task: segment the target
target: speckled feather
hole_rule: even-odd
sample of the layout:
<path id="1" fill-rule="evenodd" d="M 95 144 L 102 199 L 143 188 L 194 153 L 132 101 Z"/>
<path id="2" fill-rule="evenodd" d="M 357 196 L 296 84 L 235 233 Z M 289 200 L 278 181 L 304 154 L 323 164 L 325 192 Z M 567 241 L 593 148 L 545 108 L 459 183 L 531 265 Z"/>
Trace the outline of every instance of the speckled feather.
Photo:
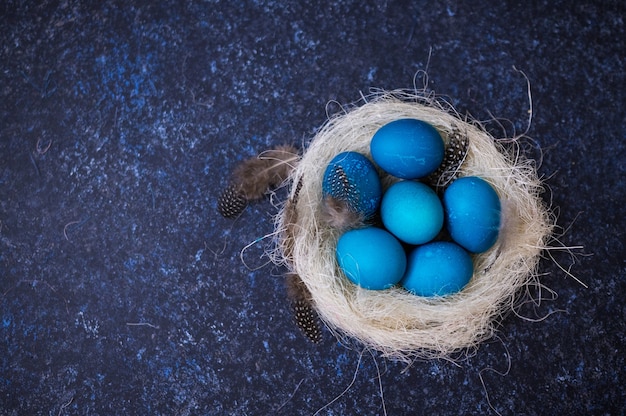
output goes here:
<path id="1" fill-rule="evenodd" d="M 296 185 L 293 195 L 285 204 L 284 213 L 284 222 L 285 226 L 283 244 L 283 256 L 288 259 L 292 259 L 293 249 L 293 242 L 294 228 L 298 220 L 298 213 L 296 208 L 299 195 L 303 183 L 301 177 Z"/>
<path id="2" fill-rule="evenodd" d="M 304 283 L 298 275 L 294 273 L 287 273 L 286 280 L 287 292 L 292 304 L 296 324 L 308 339 L 315 343 L 321 342 L 322 334 L 319 318 L 313 306 L 310 292 Z"/>
<path id="3" fill-rule="evenodd" d="M 293 195 L 291 199 L 292 203 L 295 204 L 297 203 L 301 189 L 302 189 L 303 183 L 302 176 L 298 181 L 295 188 Z"/>
<path id="4" fill-rule="evenodd" d="M 445 149 L 444 158 L 441 164 L 436 171 L 429 175 L 426 179 L 429 184 L 441 188 L 445 188 L 454 180 L 458 177 L 459 169 L 465 159 L 469 145 L 469 141 L 467 136 L 461 134 L 459 130 L 454 130 L 450 135 L 448 144 Z"/>
<path id="5" fill-rule="evenodd" d="M 233 218 L 239 216 L 247 206 L 247 200 L 240 190 L 239 186 L 235 184 L 231 184 L 223 190 L 220 194 L 217 201 L 217 209 L 220 214 L 226 218 Z"/>
<path id="6" fill-rule="evenodd" d="M 330 193 L 324 196 L 323 201 L 321 215 L 321 220 L 332 227 L 344 230 L 355 228 L 362 225 L 364 220 L 363 216 L 353 208 L 359 206 L 359 193 L 355 184 L 350 181 L 344 170 L 341 166 L 335 166 L 332 171 L 329 177 Z"/>
<path id="7" fill-rule="evenodd" d="M 234 182 L 240 185 L 241 191 L 245 196 L 248 201 L 259 199 L 263 197 L 268 190 L 279 185 L 285 181 L 293 169 L 298 158 L 299 158 L 297 150 L 294 146 L 286 145 L 277 148 L 269 150 L 256 157 L 245 160 L 236 167 L 233 173 Z"/>
<path id="8" fill-rule="evenodd" d="M 329 194 L 333 196 L 335 199 L 345 201 L 349 206 L 356 207 L 359 205 L 359 193 L 356 184 L 350 181 L 342 166 L 334 166 L 329 177 Z"/>
<path id="9" fill-rule="evenodd" d="M 249 202 L 262 198 L 270 189 L 279 185 L 286 181 L 294 167 L 299 157 L 297 150 L 294 146 L 286 145 L 264 152 L 260 156 L 244 160 L 234 170 L 230 184 L 221 192 L 218 198 L 217 211 L 226 218 L 234 218 L 241 214 Z"/>

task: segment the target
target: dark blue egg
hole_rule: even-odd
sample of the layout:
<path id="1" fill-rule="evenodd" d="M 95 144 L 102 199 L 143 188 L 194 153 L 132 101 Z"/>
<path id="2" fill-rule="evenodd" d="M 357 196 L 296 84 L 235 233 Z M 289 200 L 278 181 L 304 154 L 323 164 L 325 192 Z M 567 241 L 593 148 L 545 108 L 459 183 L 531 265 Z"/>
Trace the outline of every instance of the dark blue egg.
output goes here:
<path id="1" fill-rule="evenodd" d="M 399 119 L 384 125 L 374 134 L 370 144 L 370 148 L 373 160 L 378 166 L 391 175 L 404 179 L 416 179 L 424 177 L 435 171 L 439 167 L 443 160 L 445 148 L 443 140 L 438 131 L 431 125 L 423 121 L 415 119 Z"/>
<path id="2" fill-rule="evenodd" d="M 409 255 L 408 260 L 407 270 L 401 281 L 402 286 L 410 292 L 417 295 L 426 297 L 443 296 L 458 292 L 469 283 L 473 274 L 473 263 L 469 254 L 461 247 L 454 243 L 448 242 L 432 242 L 415 248 Z"/>
<path id="3" fill-rule="evenodd" d="M 447 229 L 454 241 L 469 251 L 475 253 L 480 253 L 486 251 L 494 245 L 498 238 L 501 221 L 501 203 L 495 190 L 488 182 L 481 178 L 473 176 L 458 178 L 445 190 L 443 198 Z"/>
<path id="4" fill-rule="evenodd" d="M 356 152 L 343 152 L 334 157 L 327 166 L 323 177 L 322 190 L 324 196 L 329 196 L 347 203 L 351 210 L 360 214 L 366 219 L 373 217 L 377 212 L 382 196 L 382 188 L 379 176 L 373 163 L 365 156 Z"/>

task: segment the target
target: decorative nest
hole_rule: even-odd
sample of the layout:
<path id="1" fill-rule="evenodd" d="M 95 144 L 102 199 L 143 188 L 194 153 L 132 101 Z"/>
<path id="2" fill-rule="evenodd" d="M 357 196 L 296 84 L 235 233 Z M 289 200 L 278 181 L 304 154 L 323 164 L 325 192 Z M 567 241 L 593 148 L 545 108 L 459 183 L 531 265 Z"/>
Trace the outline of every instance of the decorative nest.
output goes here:
<path id="1" fill-rule="evenodd" d="M 553 231 L 554 220 L 540 195 L 543 191 L 534 162 L 521 157 L 514 146 L 507 148 L 504 141 L 498 142 L 477 123 L 462 120 L 449 105 L 430 98 L 395 92 L 380 93 L 364 104 L 332 118 L 320 129 L 289 176 L 292 185 L 289 198 L 276 218 L 276 234 L 278 238 L 276 262 L 288 266 L 289 274 L 299 276 L 308 293 L 313 307 L 327 326 L 336 336 L 345 341 L 351 338 L 391 359 L 409 362 L 417 358 L 449 358 L 462 351 L 474 348 L 481 342 L 492 337 L 499 321 L 516 306 L 517 296 L 527 285 L 539 283 L 536 270 L 542 249 L 547 247 Z M 352 283 L 339 271 L 334 251 L 341 232 L 321 220 L 322 210 L 322 180 L 325 167 L 334 156 L 343 151 L 356 151 L 370 157 L 369 144 L 373 135 L 382 125 L 401 118 L 414 118 L 428 122 L 439 131 L 447 145 L 454 135 L 467 137 L 468 145 L 463 163 L 452 172 L 441 172 L 441 178 L 479 176 L 489 182 L 499 195 L 502 205 L 502 227 L 496 244 L 486 252 L 473 256 L 474 274 L 469 284 L 460 292 L 449 296 L 429 298 L 414 295 L 399 287 L 378 291 L 362 289 Z M 383 186 L 387 187 L 395 180 L 390 177 L 383 177 Z"/>

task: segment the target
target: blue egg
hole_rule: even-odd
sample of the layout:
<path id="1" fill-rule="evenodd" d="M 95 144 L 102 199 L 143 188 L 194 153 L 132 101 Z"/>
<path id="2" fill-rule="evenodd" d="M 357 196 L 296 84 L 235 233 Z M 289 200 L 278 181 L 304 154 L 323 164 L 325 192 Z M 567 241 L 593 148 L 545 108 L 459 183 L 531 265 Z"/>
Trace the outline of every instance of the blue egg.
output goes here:
<path id="1" fill-rule="evenodd" d="M 374 135 L 370 144 L 370 148 L 373 160 L 378 166 L 391 175 L 404 179 L 415 179 L 424 177 L 436 170 L 443 161 L 444 153 L 444 143 L 440 134 L 434 127 L 423 121 L 415 119 L 399 119 L 382 126 Z"/>
<path id="2" fill-rule="evenodd" d="M 435 238 L 442 229 L 444 220 L 443 208 L 439 198 L 433 190 L 423 183 L 412 181 L 401 181 L 394 184 L 384 193 L 381 205 L 381 217 L 386 229 L 399 239 L 407 243 L 416 245 L 428 242 Z"/>
<path id="3" fill-rule="evenodd" d="M 405 273 L 406 267 L 406 254 L 400 242 L 388 232 L 380 228 L 373 227 L 356 229 L 345 232 L 338 240 L 336 251 L 336 257 L 340 267 L 349 280 L 365 289 L 379 290 L 386 289 L 398 283 Z"/>
<path id="4" fill-rule="evenodd" d="M 407 270 L 401 281 L 402 286 L 413 294 L 426 297 L 443 296 L 458 292 L 469 283 L 473 274 L 473 263 L 469 254 L 457 244 L 449 242 L 432 242 L 415 248 L 409 255 Z"/>
<path id="5" fill-rule="evenodd" d="M 373 163 L 365 156 L 356 152 L 343 152 L 334 157 L 327 166 L 323 178 L 322 189 L 324 196 L 328 195 L 339 200 L 345 201 L 352 210 L 363 215 L 366 220 L 376 215 L 382 196 L 382 188 L 379 176 Z"/>
<path id="6" fill-rule="evenodd" d="M 444 192 L 443 200 L 448 231 L 454 241 L 469 251 L 475 253 L 480 253 L 486 251 L 494 245 L 498 237 L 501 220 L 501 205 L 498 195 L 492 186 L 482 178 L 471 176 L 456 179 Z"/>

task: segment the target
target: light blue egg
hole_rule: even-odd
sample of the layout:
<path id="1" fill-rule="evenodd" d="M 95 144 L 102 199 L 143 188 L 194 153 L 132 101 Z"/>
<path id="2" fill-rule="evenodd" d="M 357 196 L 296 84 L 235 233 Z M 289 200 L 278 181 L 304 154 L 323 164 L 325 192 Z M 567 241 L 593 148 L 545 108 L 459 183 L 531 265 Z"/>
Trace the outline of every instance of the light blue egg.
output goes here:
<path id="1" fill-rule="evenodd" d="M 340 267 L 349 280 L 365 289 L 379 290 L 386 289 L 398 283 L 406 271 L 406 254 L 400 242 L 388 232 L 380 228 L 374 227 L 361 228 L 345 232 L 338 240 L 336 251 L 336 257 Z"/>
<path id="2" fill-rule="evenodd" d="M 458 292 L 468 284 L 473 274 L 473 263 L 469 254 L 457 244 L 449 242 L 432 242 L 415 248 L 409 255 L 407 270 L 401 281 L 402 286 L 413 294 L 426 297 L 443 296 Z"/>
<path id="3" fill-rule="evenodd" d="M 436 170 L 443 161 L 444 153 L 444 143 L 440 134 L 434 127 L 423 121 L 415 119 L 399 119 L 384 125 L 374 134 L 370 144 L 370 148 L 373 160 L 378 166 L 391 175 L 404 179 L 416 179 L 424 177 Z"/>
<path id="4" fill-rule="evenodd" d="M 366 220 L 375 215 L 379 207 L 382 195 L 382 188 L 379 176 L 373 163 L 365 156 L 356 152 L 342 152 L 333 158 L 327 166 L 323 178 L 322 189 L 324 196 L 328 195 L 339 200 L 347 202 L 352 210 L 363 215 Z"/>
<path id="5" fill-rule="evenodd" d="M 479 253 L 486 251 L 494 245 L 498 237 L 501 221 L 501 203 L 495 190 L 488 182 L 481 178 L 473 176 L 458 178 L 445 190 L 443 198 L 447 228 L 453 240 L 470 252 Z"/>
<path id="6" fill-rule="evenodd" d="M 437 236 L 443 227 L 444 217 L 443 208 L 439 198 L 433 190 L 423 183 L 412 181 L 401 181 L 394 184 L 384 193 L 381 205 L 381 217 L 386 229 L 399 239 L 407 243 L 416 245 L 427 243 Z"/>

